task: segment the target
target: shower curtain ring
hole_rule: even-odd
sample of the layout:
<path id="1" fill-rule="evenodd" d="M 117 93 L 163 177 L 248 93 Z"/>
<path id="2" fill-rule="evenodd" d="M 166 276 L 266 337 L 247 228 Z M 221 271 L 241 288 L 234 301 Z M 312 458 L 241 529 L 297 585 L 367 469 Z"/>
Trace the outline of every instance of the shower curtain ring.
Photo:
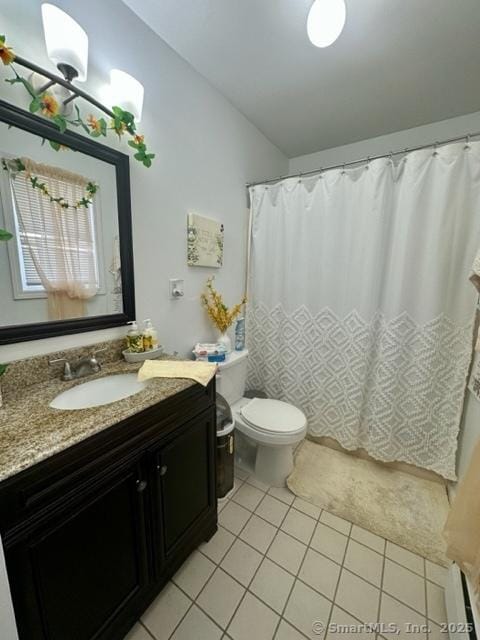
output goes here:
<path id="1" fill-rule="evenodd" d="M 436 156 L 438 155 L 437 146 L 438 148 L 438 142 L 435 142 L 433 146 L 433 154 L 431 155 Z"/>
<path id="2" fill-rule="evenodd" d="M 466 139 L 464 148 L 465 150 L 469 150 L 471 148 L 470 145 L 470 135 L 466 135 Z"/>
<path id="3" fill-rule="evenodd" d="M 302 175 L 304 175 L 300 172 L 298 175 L 298 184 L 301 184 L 302 182 Z"/>
<path id="4" fill-rule="evenodd" d="M 346 173 L 345 169 L 346 163 L 343 163 L 342 168 L 342 170 L 341 175 L 345 175 Z"/>
<path id="5" fill-rule="evenodd" d="M 369 169 L 370 161 L 370 156 L 367 156 L 366 165 L 365 169 L 367 170 Z"/>

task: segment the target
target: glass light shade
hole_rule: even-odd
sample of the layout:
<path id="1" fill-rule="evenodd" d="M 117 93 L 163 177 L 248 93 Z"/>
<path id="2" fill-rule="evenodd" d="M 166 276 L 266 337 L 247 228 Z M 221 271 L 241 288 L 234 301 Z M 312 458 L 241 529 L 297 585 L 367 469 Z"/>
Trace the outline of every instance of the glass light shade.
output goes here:
<path id="1" fill-rule="evenodd" d="M 45 39 L 48 57 L 58 66 L 64 64 L 73 67 L 78 73 L 77 81 L 85 81 L 87 76 L 88 54 L 88 36 L 81 26 L 66 13 L 57 7 L 51 4 L 46 3 L 41 6 Z"/>
<path id="2" fill-rule="evenodd" d="M 309 12 L 307 23 L 307 30 L 308 36 L 313 45 L 323 48 L 331 45 L 340 35 L 344 27 L 346 18 L 346 8 L 344 0 L 315 0 Z"/>
<path id="3" fill-rule="evenodd" d="M 134 115 L 136 121 L 140 122 L 142 113 L 144 96 L 144 86 L 132 76 L 125 72 L 117 69 L 110 70 L 110 94 L 112 102 L 112 106 L 118 106 Z"/>

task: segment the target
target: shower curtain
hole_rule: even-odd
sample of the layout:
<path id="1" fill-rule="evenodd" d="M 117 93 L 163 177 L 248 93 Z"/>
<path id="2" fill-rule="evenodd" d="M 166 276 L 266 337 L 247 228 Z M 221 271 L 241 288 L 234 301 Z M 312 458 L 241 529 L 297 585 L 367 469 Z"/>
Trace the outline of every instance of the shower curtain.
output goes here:
<path id="1" fill-rule="evenodd" d="M 274 186 L 251 187 L 251 249 L 248 314 L 249 388 L 264 390 L 270 397 L 293 403 L 306 413 L 310 435 L 334 437 L 347 450 L 362 448 L 379 461 L 402 461 L 434 471 L 448 479 L 455 479 L 455 458 L 458 432 L 471 353 L 477 295 L 468 278 L 480 241 L 480 143 L 466 143 L 409 153 L 396 163 L 386 157 L 352 169 L 327 171 L 312 178 L 288 179 Z"/>

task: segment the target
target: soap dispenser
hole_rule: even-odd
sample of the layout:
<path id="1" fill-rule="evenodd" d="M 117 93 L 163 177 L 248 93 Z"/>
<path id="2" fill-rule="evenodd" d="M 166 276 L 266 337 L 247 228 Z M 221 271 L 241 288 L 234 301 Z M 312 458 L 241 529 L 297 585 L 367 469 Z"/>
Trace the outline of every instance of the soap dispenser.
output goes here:
<path id="1" fill-rule="evenodd" d="M 127 348 L 128 351 L 134 353 L 140 353 L 144 351 L 143 340 L 142 334 L 139 330 L 138 325 L 136 321 L 131 321 L 126 324 L 132 325 L 126 336 Z"/>
<path id="2" fill-rule="evenodd" d="M 158 334 L 155 328 L 154 328 L 150 319 L 146 319 L 144 322 L 143 339 L 143 345 L 144 351 L 152 351 L 158 349 L 159 344 L 158 341 Z"/>

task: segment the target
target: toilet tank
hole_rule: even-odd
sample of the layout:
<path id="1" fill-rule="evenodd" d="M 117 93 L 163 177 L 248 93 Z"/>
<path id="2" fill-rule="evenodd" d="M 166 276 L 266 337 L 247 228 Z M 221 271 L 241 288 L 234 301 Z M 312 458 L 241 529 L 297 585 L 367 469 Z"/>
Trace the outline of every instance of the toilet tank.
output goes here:
<path id="1" fill-rule="evenodd" d="M 227 401 L 231 406 L 243 397 L 245 390 L 247 370 L 247 366 L 248 350 L 234 351 L 229 354 L 224 362 L 218 363 L 218 371 L 216 377 L 216 389 Z"/>

